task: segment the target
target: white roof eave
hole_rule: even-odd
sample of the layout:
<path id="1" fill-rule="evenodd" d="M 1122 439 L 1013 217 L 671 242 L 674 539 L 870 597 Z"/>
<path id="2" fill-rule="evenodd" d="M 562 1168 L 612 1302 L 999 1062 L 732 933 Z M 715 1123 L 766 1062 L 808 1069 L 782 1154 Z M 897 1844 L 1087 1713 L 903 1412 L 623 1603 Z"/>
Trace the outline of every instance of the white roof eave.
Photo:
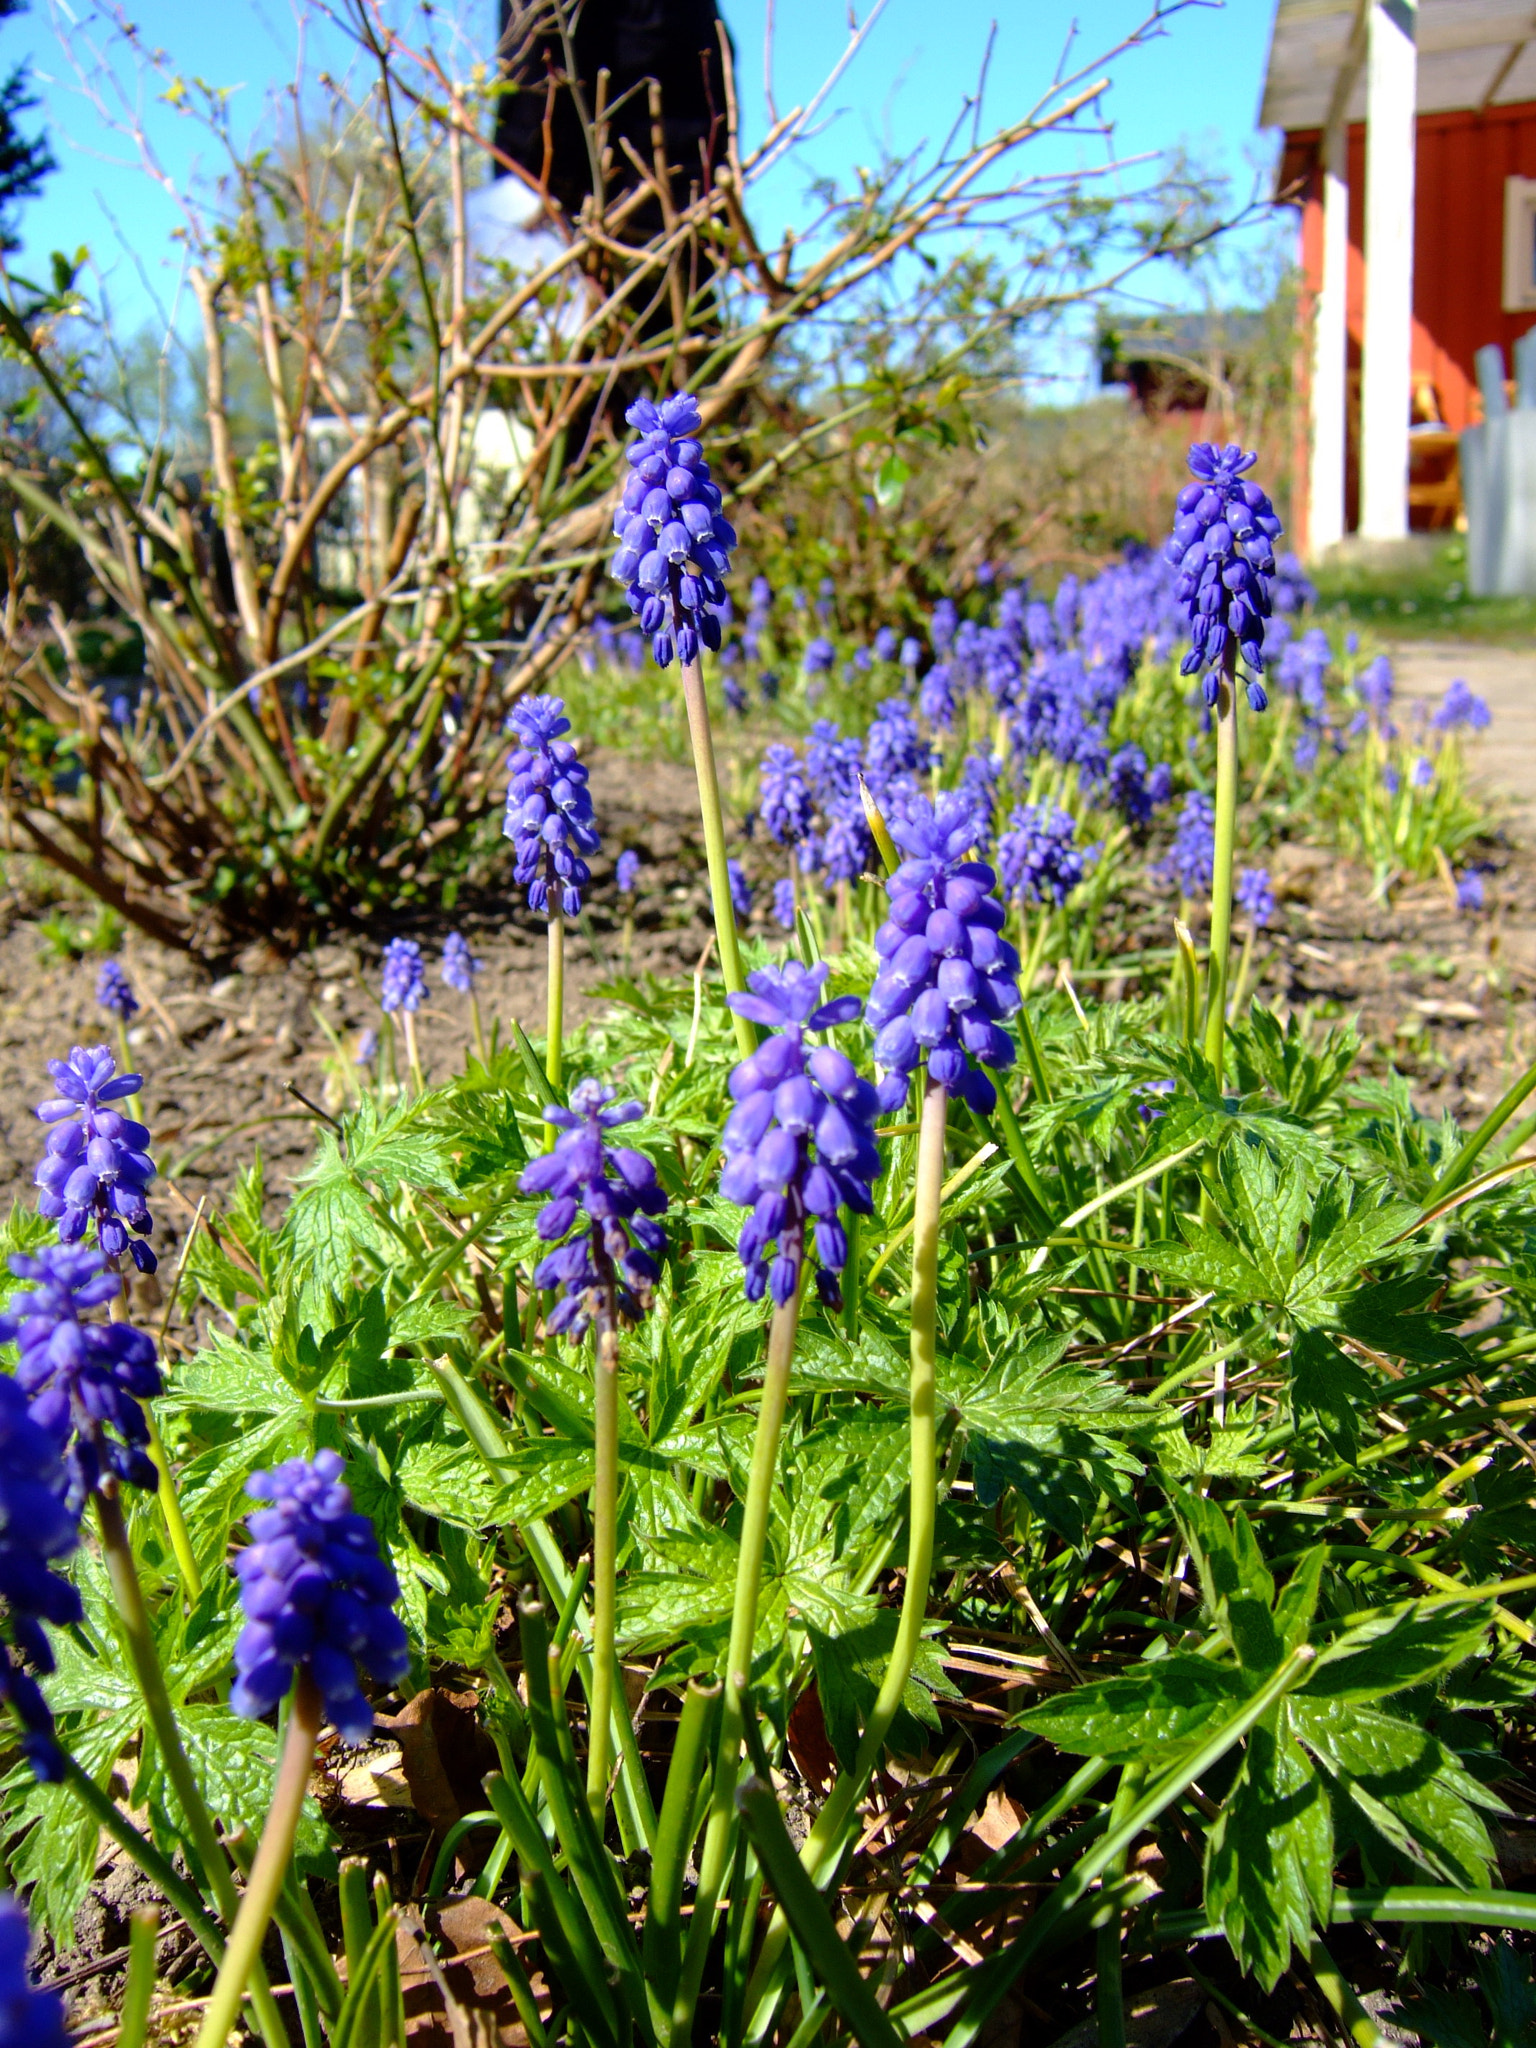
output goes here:
<path id="1" fill-rule="evenodd" d="M 1418 0 L 1418 112 L 1425 113 L 1536 101 L 1536 0 Z M 1321 128 L 1327 119 L 1335 83 L 1347 55 L 1357 12 L 1357 0 L 1277 0 L 1259 124 L 1291 131 Z M 1365 119 L 1366 79 L 1362 66 L 1346 109 L 1351 122 Z"/>

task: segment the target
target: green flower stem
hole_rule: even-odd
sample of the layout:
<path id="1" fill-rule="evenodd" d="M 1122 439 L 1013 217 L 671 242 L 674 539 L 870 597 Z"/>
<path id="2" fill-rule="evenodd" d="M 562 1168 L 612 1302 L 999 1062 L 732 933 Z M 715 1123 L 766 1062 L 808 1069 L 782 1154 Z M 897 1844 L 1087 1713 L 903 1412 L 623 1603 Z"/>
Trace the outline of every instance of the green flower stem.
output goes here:
<path id="1" fill-rule="evenodd" d="M 1338 1967 L 1320 1936 L 1314 1935 L 1310 1947 L 1308 1962 L 1318 1987 L 1339 2021 L 1352 2048 L 1389 2048 L 1389 2037 L 1383 2034 Z"/>
<path id="2" fill-rule="evenodd" d="M 615 1804 L 626 1855 L 654 1842 L 656 1822 L 633 1725 L 627 1711 L 614 1715 L 614 1729 L 623 1762 Z M 498 1417 L 449 1361 L 443 1359 L 433 1362 L 433 1370 L 443 1386 L 448 1402 L 494 1478 L 501 1478 L 511 1451 Z M 517 1528 L 540 1579 L 557 1603 L 568 1597 L 573 1581 L 559 1546 L 542 1518 L 531 1518 Z M 590 1660 L 578 1653 L 576 1669 L 590 1702 L 592 1676 Z M 585 1626 L 578 1604 L 577 1623 Z"/>
<path id="3" fill-rule="evenodd" d="M 135 1910 L 131 1916 L 128 1971 L 121 2009 L 116 2048 L 144 2048 L 150 2007 L 156 1976 L 156 1948 L 160 1917 L 158 1907 L 150 1906 Z"/>
<path id="4" fill-rule="evenodd" d="M 743 1735 L 742 1692 L 750 1680 L 763 1562 L 776 1474 L 779 1442 L 788 1399 L 790 1374 L 798 1328 L 799 1291 L 775 1310 L 770 1326 L 762 1392 L 742 1524 L 712 1797 L 691 1927 L 672 2015 L 671 2040 L 684 2043 L 689 2037 L 698 1990 L 713 1933 L 715 1913 L 730 1860 L 736 1818 L 735 1797 Z"/>
<path id="5" fill-rule="evenodd" d="M 607 1292 L 606 1312 L 599 1315 L 596 1338 L 594 1435 L 595 1475 L 591 1498 L 593 1534 L 593 1648 L 588 1747 L 587 1795 L 596 1825 L 602 1829 L 610 1765 L 616 1665 L 616 1558 L 618 1473 L 618 1345 L 611 1288 Z"/>
<path id="6" fill-rule="evenodd" d="M 260 1951 L 288 1869 L 322 1721 L 321 1696 L 307 1672 L 301 1672 L 295 1685 L 276 1785 L 251 1872 L 194 2048 L 223 2048 L 235 2022 L 248 1979 L 258 1970 Z"/>
<path id="7" fill-rule="evenodd" d="M 482 1068 L 489 1069 L 489 1061 L 484 1033 L 482 1014 L 477 995 L 472 987 L 469 997 L 473 1039 L 477 1058 Z"/>
<path id="8" fill-rule="evenodd" d="M 938 1262 L 947 1114 L 947 1090 L 929 1078 L 924 1088 L 914 1189 L 913 1276 L 910 1310 L 910 1488 L 907 1565 L 902 1607 L 891 1658 L 851 1769 L 841 1773 L 800 1854 L 811 1880 L 820 1888 L 829 1883 L 844 1853 L 849 1821 L 874 1769 L 903 1697 L 921 1638 L 932 1571 L 937 1501 L 937 1440 L 936 1385 Z M 775 1911 L 746 1997 L 747 2026 L 782 1954 L 789 1928 L 781 1911 Z"/>
<path id="9" fill-rule="evenodd" d="M 1216 710 L 1217 748 L 1214 860 L 1210 912 L 1210 945 L 1204 1051 L 1219 1084 L 1222 1076 L 1238 787 L 1238 761 L 1236 653 L 1230 645 L 1222 663 Z"/>
<path id="10" fill-rule="evenodd" d="M 1096 1931 L 1096 1989 L 1095 1996 L 1100 2048 L 1127 2048 L 1122 1972 L 1122 1937 L 1121 1914 L 1114 1910 Z M 1144 1779 L 1144 1768 L 1134 1763 L 1123 1766 L 1108 1824 L 1112 1830 L 1120 1826 L 1136 1804 Z M 1106 1874 L 1106 1882 L 1125 1878 L 1128 1849 L 1112 1862 Z"/>
<path id="11" fill-rule="evenodd" d="M 170 1466 L 152 1406 L 148 1402 L 141 1404 L 148 1431 L 148 1450 L 157 1473 L 157 1495 L 187 1597 L 195 1601 L 203 1590 L 202 1580 L 193 1553 Z M 130 1320 L 127 1276 L 123 1274 L 121 1257 L 114 1257 L 106 1262 L 122 1281 L 120 1292 L 110 1303 L 109 1314 L 113 1322 Z M 191 1242 L 189 1235 L 172 1289 L 173 1300 Z"/>
<path id="12" fill-rule="evenodd" d="M 166 1523 L 167 1532 L 188 1599 L 194 1602 L 203 1592 L 203 1582 L 195 1558 L 172 1472 L 161 1435 L 151 1407 L 146 1403 L 143 1410 L 149 1430 L 149 1451 L 158 1475 L 157 1497 Z"/>
<path id="13" fill-rule="evenodd" d="M 680 1714 L 657 1827 L 643 1934 L 643 1961 L 648 1984 L 661 1988 L 675 1981 L 681 1958 L 681 1904 L 685 1870 L 694 1835 L 692 1826 L 705 1762 L 707 1741 L 720 1693 L 719 1685 L 705 1686 L 690 1680 Z"/>
<path id="14" fill-rule="evenodd" d="M 412 1010 L 406 1009 L 401 1012 L 406 1043 L 408 1067 L 414 1090 L 418 1096 L 426 1090 L 420 1061 L 414 1016 Z"/>
<path id="15" fill-rule="evenodd" d="M 551 1088 L 558 1098 L 562 1088 L 563 1043 L 564 917 L 557 911 L 549 916 L 547 931 L 547 1011 L 545 1072 Z"/>
<path id="16" fill-rule="evenodd" d="M 797 1857 L 772 1788 L 758 1776 L 745 1782 L 739 1796 L 742 1813 L 755 1850 L 794 1927 L 795 1936 L 809 1962 L 818 1987 L 823 1989 L 862 2048 L 900 2048 L 906 2037 L 882 2009 L 854 1954 L 840 1937 L 827 1906 Z"/>
<path id="17" fill-rule="evenodd" d="M 682 665 L 682 685 L 697 779 L 714 921 L 723 980 L 728 993 L 742 993 L 745 988 L 729 882 L 724 824 L 710 719 L 701 665 L 697 659 Z M 756 1048 L 756 1031 L 749 1020 L 732 1014 L 741 1057 L 747 1058 Z"/>
<path id="18" fill-rule="evenodd" d="M 186 1821 L 196 1858 L 226 1926 L 234 1922 L 239 1904 L 230 1868 L 182 1744 L 157 1653 L 115 1481 L 108 1481 L 95 1495 L 102 1550 L 129 1655 L 166 1768 Z M 286 2048 L 287 2032 L 257 1960 L 257 1972 L 252 1981 L 252 2002 L 269 2048 Z"/>
<path id="19" fill-rule="evenodd" d="M 1463 1145 L 1452 1162 L 1431 1188 L 1427 1201 L 1431 1203 L 1451 1193 L 1468 1178 L 1477 1160 L 1514 1113 L 1536 1089 L 1536 1063 L 1515 1081 Z"/>

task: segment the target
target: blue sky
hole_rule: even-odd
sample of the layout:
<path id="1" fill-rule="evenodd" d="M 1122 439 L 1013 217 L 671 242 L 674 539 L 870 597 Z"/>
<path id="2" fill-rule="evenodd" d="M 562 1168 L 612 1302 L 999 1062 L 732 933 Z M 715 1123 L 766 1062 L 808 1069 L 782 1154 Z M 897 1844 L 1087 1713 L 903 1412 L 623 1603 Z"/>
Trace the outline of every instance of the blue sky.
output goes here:
<path id="1" fill-rule="evenodd" d="M 987 126 L 1018 116 L 1048 83 L 1077 22 L 1073 67 L 1110 47 L 1149 11 L 1141 0 L 887 0 L 878 22 L 823 107 L 818 132 L 771 173 L 754 199 L 754 218 L 768 239 L 807 218 L 806 188 L 815 174 L 846 178 L 855 166 L 941 136 L 978 77 L 995 19 L 985 110 Z M 129 332 L 177 304 L 176 204 L 136 165 L 133 142 L 112 130 L 82 90 L 76 65 L 93 75 L 92 48 L 106 45 L 89 0 L 32 0 L 32 11 L 0 32 L 0 66 L 29 57 L 59 169 L 20 220 L 23 249 L 16 268 L 42 272 L 49 250 L 88 245 L 104 273 L 120 331 Z M 1230 0 L 1176 15 L 1161 38 L 1110 65 L 1116 153 L 1124 158 L 1186 144 L 1248 185 L 1271 11 L 1267 0 Z M 237 136 L 272 132 L 276 107 L 295 70 L 303 10 L 287 0 L 141 0 L 131 12 L 145 46 L 165 50 L 179 72 L 233 90 L 230 106 Z M 847 0 L 722 0 L 735 40 L 747 145 L 766 130 L 763 35 L 767 8 L 774 10 L 773 89 L 780 114 L 811 97 L 845 45 Z M 160 83 L 117 66 L 128 88 L 117 109 L 138 121 L 167 174 L 187 187 L 218 167 L 203 132 L 159 98 Z M 460 0 L 460 48 L 465 58 L 494 39 L 494 0 Z M 309 20 L 302 25 L 312 69 L 346 62 L 334 32 Z M 1073 141 L 1042 146 L 1044 169 L 1103 158 L 1103 142 Z M 403 0 L 395 18 L 415 23 Z M 1148 289 L 1177 293 L 1172 279 Z"/>

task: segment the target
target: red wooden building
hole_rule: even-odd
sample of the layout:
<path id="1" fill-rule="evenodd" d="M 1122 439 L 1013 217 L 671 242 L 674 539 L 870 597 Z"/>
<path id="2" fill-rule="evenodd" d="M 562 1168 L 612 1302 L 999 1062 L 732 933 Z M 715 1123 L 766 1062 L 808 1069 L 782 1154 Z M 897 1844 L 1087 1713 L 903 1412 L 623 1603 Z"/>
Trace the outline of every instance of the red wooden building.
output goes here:
<path id="1" fill-rule="evenodd" d="M 1304 277 L 1305 409 L 1292 528 L 1313 556 L 1348 532 L 1390 541 L 1408 528 L 1449 523 L 1455 512 L 1455 434 L 1482 416 L 1473 354 L 1491 341 L 1506 351 L 1536 322 L 1536 7 L 1529 0 L 1294 0 L 1277 0 L 1260 122 L 1285 131 L 1278 191 L 1301 207 L 1300 259 Z"/>

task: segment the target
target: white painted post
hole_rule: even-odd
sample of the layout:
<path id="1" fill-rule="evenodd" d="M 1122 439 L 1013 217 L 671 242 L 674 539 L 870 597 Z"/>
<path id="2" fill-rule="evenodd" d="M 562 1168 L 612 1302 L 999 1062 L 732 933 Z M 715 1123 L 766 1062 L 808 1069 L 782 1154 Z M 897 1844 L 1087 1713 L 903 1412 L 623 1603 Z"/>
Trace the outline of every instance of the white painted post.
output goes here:
<path id="1" fill-rule="evenodd" d="M 1321 284 L 1314 311 L 1314 354 L 1311 401 L 1312 427 L 1308 523 L 1309 551 L 1314 561 L 1342 538 L 1345 531 L 1348 231 L 1347 123 L 1342 114 L 1326 130 L 1323 145 L 1323 236 Z"/>
<path id="2" fill-rule="evenodd" d="M 1416 0 L 1372 0 L 1369 22 L 1366 157 L 1366 263 L 1361 440 L 1361 537 L 1398 540 L 1407 533 L 1408 435 L 1410 421 L 1416 84 Z"/>

